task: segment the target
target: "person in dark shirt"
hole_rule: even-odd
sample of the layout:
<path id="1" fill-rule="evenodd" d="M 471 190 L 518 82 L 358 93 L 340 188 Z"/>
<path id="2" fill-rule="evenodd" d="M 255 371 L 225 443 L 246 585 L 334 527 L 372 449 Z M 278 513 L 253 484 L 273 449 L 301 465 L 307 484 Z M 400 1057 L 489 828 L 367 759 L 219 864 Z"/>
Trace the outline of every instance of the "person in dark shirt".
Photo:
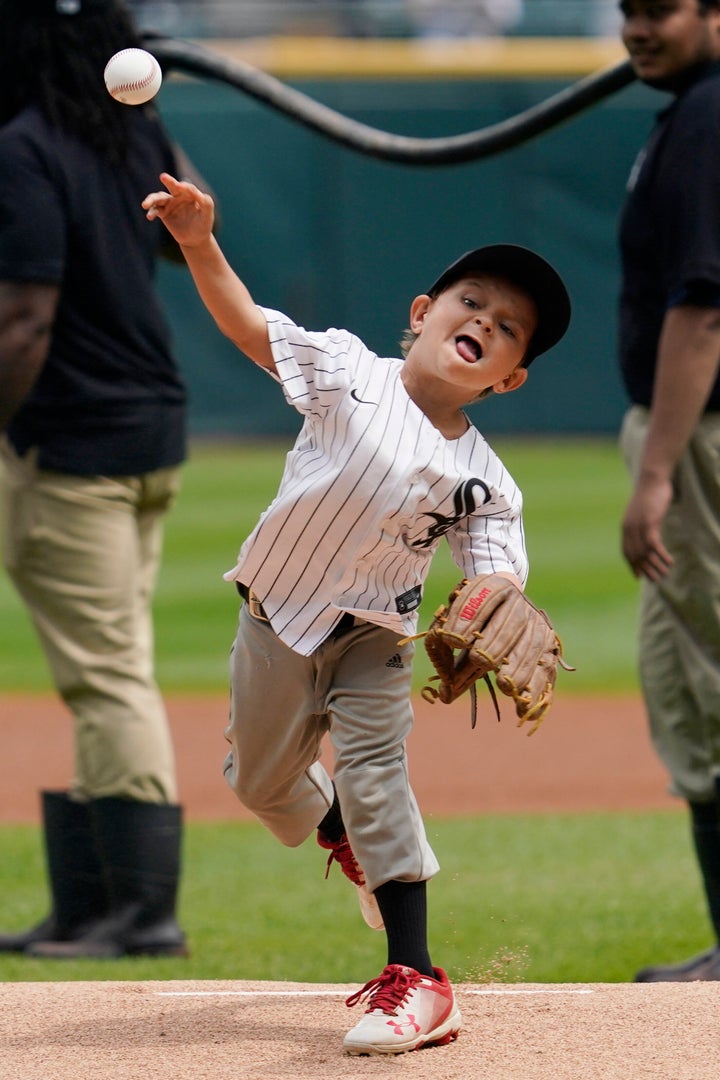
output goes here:
<path id="1" fill-rule="evenodd" d="M 163 253 L 177 257 L 161 224 L 149 229 L 138 202 L 162 170 L 172 168 L 197 176 L 184 154 L 170 142 L 152 105 L 129 108 L 111 99 L 103 83 L 104 64 L 120 49 L 143 46 L 128 10 L 116 0 L 0 0 L 0 452 L 2 459 L 2 533 L 4 565 L 30 615 L 58 691 L 74 721 L 75 769 L 67 791 L 42 792 L 42 815 L 52 899 L 51 914 L 28 931 L 0 935 L 0 950 L 46 956 L 186 955 L 188 945 L 176 917 L 182 833 L 173 749 L 164 706 L 154 675 L 151 599 L 161 554 L 163 520 L 176 495 L 186 448 L 186 390 L 171 348 L 169 328 L 154 284 L 155 261 Z"/>
<path id="2" fill-rule="evenodd" d="M 672 780 L 672 791 L 687 802 L 696 852 L 716 941 L 708 950 L 688 961 L 645 968 L 634 977 L 640 982 L 720 980 L 720 468 L 720 0 L 622 0 L 622 37 L 636 75 L 647 85 L 672 95 L 632 170 L 620 228 L 622 276 L 619 329 L 621 371 L 631 404 L 622 424 L 621 443 L 634 483 L 623 521 L 623 551 L 628 564 L 642 582 L 639 645 L 640 676 L 654 745 Z"/>

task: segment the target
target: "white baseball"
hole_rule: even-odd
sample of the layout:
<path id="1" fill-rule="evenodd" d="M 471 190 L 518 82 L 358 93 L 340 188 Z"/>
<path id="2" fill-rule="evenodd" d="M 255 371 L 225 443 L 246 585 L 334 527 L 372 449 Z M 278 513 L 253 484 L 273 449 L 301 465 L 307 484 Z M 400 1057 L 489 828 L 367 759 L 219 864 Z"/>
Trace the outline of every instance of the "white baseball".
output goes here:
<path id="1" fill-rule="evenodd" d="M 162 82 L 162 73 L 159 63 L 152 54 L 142 49 L 129 48 L 116 53 L 108 62 L 104 71 L 104 81 L 110 95 L 119 102 L 129 105 L 140 105 L 152 99 L 160 89 Z"/>

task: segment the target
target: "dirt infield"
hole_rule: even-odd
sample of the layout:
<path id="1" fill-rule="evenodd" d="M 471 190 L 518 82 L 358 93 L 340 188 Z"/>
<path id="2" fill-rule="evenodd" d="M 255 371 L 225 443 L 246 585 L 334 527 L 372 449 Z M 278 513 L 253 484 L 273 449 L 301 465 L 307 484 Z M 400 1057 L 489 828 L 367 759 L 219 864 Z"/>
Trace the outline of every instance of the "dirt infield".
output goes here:
<path id="1" fill-rule="evenodd" d="M 411 1076 L 417 1080 L 716 1080 L 720 1075 L 719 984 L 463 985 L 456 987 L 464 1024 L 457 1043 L 396 1058 L 351 1058 L 342 1053 L 342 1038 L 361 1013 L 345 1009 L 344 998 L 359 987 L 245 982 L 108 982 L 0 984 L 0 1080 L 337 1080 Z M 447 707 L 418 702 L 416 726 L 409 744 L 410 774 L 425 815 L 682 807 L 666 793 L 666 778 L 649 745 L 642 706 L 638 699 L 559 698 L 541 730 L 529 740 L 505 707 L 500 725 L 483 703 L 475 732 L 470 730 L 467 702 Z M 66 786 L 73 765 L 70 720 L 63 707 L 48 697 L 0 697 L 4 752 L 0 760 L 0 822 L 37 822 L 39 789 Z M 177 750 L 181 797 L 189 820 L 238 819 L 247 816 L 221 780 L 227 698 L 170 698 L 168 708 Z"/>
<path id="2" fill-rule="evenodd" d="M 5 1080 L 294 1080 L 365 1080 L 369 1078 L 410 1077 L 419 1080 L 716 1080 L 720 1073 L 720 1049 L 716 1020 L 720 999 L 720 985 L 565 985 L 516 987 L 463 985 L 456 989 L 464 1025 L 456 1043 L 394 1058 L 350 1058 L 341 1051 L 342 1036 L 356 1014 L 346 1009 L 342 1001 L 355 987 L 276 983 L 101 982 L 0 985 L 0 1079 Z"/>
<path id="3" fill-rule="evenodd" d="M 468 701 L 461 700 L 449 706 L 416 701 L 416 725 L 409 742 L 410 777 L 424 813 L 442 815 L 506 812 L 665 808 L 679 805 L 666 791 L 667 779 L 650 746 L 642 704 L 637 698 L 559 697 L 538 733 L 529 738 L 516 727 L 509 703 L 501 703 L 503 719 L 498 725 L 489 701 L 481 701 L 477 727 L 471 732 Z M 38 821 L 38 789 L 66 787 L 72 770 L 72 741 L 69 714 L 55 698 L 25 696 L 0 696 L 3 748 L 0 758 L 0 822 Z M 233 820 L 248 816 L 225 785 L 220 771 L 227 747 L 222 734 L 228 712 L 226 695 L 168 699 L 168 709 L 176 746 L 181 800 L 189 820 Z"/>

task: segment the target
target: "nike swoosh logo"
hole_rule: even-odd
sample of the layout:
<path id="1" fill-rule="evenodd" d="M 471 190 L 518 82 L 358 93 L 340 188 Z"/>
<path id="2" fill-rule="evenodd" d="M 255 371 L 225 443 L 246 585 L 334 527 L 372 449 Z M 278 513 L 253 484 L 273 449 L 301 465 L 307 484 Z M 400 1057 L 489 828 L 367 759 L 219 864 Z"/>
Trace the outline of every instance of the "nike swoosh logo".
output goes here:
<path id="1" fill-rule="evenodd" d="M 377 403 L 372 401 L 368 401 L 364 399 L 358 397 L 355 389 L 353 388 L 350 392 L 350 396 L 357 402 L 362 404 L 377 405 Z"/>

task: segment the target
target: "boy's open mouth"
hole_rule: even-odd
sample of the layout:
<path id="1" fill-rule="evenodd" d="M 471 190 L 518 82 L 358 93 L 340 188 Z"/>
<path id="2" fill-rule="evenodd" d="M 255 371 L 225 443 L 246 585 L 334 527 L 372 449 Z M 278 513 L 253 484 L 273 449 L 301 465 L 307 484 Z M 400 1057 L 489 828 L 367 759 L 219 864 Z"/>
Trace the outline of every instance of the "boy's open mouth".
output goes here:
<path id="1" fill-rule="evenodd" d="M 482 350 L 480 344 L 474 339 L 466 335 L 462 335 L 456 338 L 456 347 L 460 356 L 469 363 L 473 363 L 482 357 Z"/>

